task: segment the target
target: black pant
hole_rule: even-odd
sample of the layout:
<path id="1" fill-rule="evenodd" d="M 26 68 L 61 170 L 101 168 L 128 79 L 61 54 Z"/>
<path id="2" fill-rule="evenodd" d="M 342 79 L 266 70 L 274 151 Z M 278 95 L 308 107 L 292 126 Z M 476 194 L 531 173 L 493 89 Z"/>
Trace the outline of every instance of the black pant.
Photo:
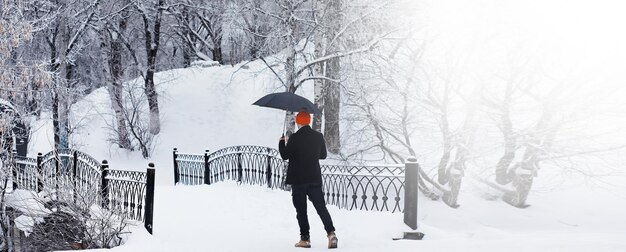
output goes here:
<path id="1" fill-rule="evenodd" d="M 310 226 L 309 225 L 307 213 L 307 204 L 306 199 L 308 194 L 309 199 L 313 204 L 324 225 L 324 227 L 327 233 L 335 231 L 331 217 L 326 207 L 324 197 L 321 188 L 321 184 L 302 184 L 298 185 L 292 185 L 292 198 L 293 204 L 296 209 L 296 215 L 300 229 L 300 235 L 309 235 Z"/>

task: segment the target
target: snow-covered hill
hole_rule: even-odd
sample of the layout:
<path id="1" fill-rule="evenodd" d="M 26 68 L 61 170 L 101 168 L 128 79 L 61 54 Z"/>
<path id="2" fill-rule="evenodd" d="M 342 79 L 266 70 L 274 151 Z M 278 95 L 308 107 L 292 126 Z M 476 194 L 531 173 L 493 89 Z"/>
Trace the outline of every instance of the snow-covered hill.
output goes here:
<path id="1" fill-rule="evenodd" d="M 157 73 L 156 78 L 162 122 L 161 132 L 156 139 L 156 144 L 150 160 L 142 159 L 140 151 L 128 152 L 108 142 L 110 124 L 113 120 L 107 90 L 103 88 L 98 89 L 73 106 L 73 125 L 78 125 L 73 136 L 73 146 L 101 160 L 106 158 L 114 169 L 141 170 L 146 169 L 148 161 L 156 164 L 158 184 L 173 184 L 172 149 L 177 147 L 180 152 L 195 153 L 202 153 L 206 150 L 214 151 L 220 148 L 235 145 L 259 145 L 275 147 L 282 133 L 284 112 L 251 105 L 257 99 L 268 93 L 283 91 L 282 86 L 270 71 L 261 71 L 264 67 L 262 62 L 253 62 L 242 68 L 235 66 L 220 66 L 204 68 L 196 67 L 173 70 Z M 50 119 L 36 121 L 34 128 L 33 142 L 29 147 L 29 156 L 35 156 L 37 152 L 46 152 L 52 149 L 53 144 L 52 123 Z M 312 91 L 310 94 L 298 93 L 312 98 Z M 51 118 L 44 114 L 41 118 Z"/>

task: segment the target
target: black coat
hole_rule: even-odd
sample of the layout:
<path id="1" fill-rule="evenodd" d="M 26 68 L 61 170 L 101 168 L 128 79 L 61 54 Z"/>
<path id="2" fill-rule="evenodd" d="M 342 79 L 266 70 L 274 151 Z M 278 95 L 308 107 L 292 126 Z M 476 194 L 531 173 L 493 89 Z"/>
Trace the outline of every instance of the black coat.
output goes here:
<path id="1" fill-rule="evenodd" d="M 324 137 L 322 134 L 312 129 L 310 126 L 307 125 L 302 127 L 295 133 L 290 136 L 287 145 L 282 139 L 279 143 L 279 149 L 282 159 L 289 160 L 286 182 L 286 184 L 296 185 L 310 183 L 322 183 L 319 159 L 325 159 L 327 155 Z"/>

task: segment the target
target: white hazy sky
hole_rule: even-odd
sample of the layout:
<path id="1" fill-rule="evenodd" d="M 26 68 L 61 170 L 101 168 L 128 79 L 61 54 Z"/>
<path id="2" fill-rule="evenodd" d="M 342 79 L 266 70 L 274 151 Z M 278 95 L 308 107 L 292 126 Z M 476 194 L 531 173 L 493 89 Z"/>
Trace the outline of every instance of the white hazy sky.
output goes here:
<path id="1" fill-rule="evenodd" d="M 532 79 L 526 79 L 526 83 L 536 83 L 537 92 L 544 92 L 557 83 L 564 84 L 565 88 L 558 92 L 561 97 L 554 105 L 558 107 L 557 112 L 567 124 L 560 131 L 561 145 L 576 146 L 582 151 L 586 148 L 626 145 L 626 1 L 588 0 L 433 0 L 403 0 L 403 5 L 412 8 L 400 8 L 400 13 L 409 14 L 407 19 L 412 19 L 419 38 L 424 38 L 426 42 L 424 62 L 432 69 L 456 71 L 456 82 L 466 85 L 488 85 L 488 92 L 498 93 L 500 98 L 512 66 L 524 61 L 522 74 L 535 75 Z M 513 119 L 517 130 L 535 122 L 541 112 L 539 104 L 533 101 L 531 110 L 524 110 L 528 100 L 520 99 L 513 107 L 517 116 L 520 111 L 532 112 Z"/>
<path id="2" fill-rule="evenodd" d="M 411 14 L 416 26 L 424 27 L 424 37 L 426 41 L 426 62 L 435 67 L 453 68 L 460 73 L 463 83 L 491 83 L 497 85 L 506 83 L 494 76 L 506 77 L 511 68 L 511 62 L 529 62 L 524 65 L 526 72 L 534 72 L 539 76 L 532 80 L 538 87 L 547 89 L 556 83 L 563 83 L 571 87 L 564 96 L 574 97 L 567 106 L 570 112 L 579 110 L 585 114 L 592 114 L 596 111 L 605 111 L 610 107 L 611 113 L 626 117 L 626 73 L 626 14 L 626 1 L 590 0 L 522 0 L 434 0 L 412 1 L 408 0 L 403 3 L 412 7 L 412 12 L 404 11 Z"/>
<path id="3" fill-rule="evenodd" d="M 426 0 L 422 6 L 417 8 L 424 16 L 429 35 L 433 40 L 431 48 L 452 57 L 466 58 L 472 72 L 478 72 L 501 65 L 510 57 L 520 56 L 535 63 L 550 77 L 565 80 L 572 78 L 596 88 L 608 88 L 623 91 L 624 81 L 623 73 L 626 68 L 626 34 L 624 25 L 626 24 L 626 1 L 535 0 L 521 1 L 513 0 Z"/>

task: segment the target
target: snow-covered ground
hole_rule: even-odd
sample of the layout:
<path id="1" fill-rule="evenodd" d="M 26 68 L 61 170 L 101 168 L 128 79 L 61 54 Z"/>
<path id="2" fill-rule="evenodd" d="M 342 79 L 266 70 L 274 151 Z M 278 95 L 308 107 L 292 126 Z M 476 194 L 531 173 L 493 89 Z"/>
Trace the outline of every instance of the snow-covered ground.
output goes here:
<path id="1" fill-rule="evenodd" d="M 139 153 L 122 151 L 106 142 L 106 124 L 104 118 L 111 117 L 106 90 L 100 88 L 74 106 L 81 125 L 75 137 L 76 147 L 100 160 L 107 159 L 113 169 L 144 170 L 148 162 L 155 162 L 157 171 L 154 216 L 154 235 L 148 234 L 139 226 L 125 244 L 112 251 L 294 251 L 293 244 L 298 238 L 298 228 L 289 193 L 253 186 L 239 185 L 229 182 L 208 186 L 173 186 L 172 147 L 178 147 L 181 152 L 201 153 L 206 149 L 213 150 L 234 145 L 260 145 L 274 147 L 283 127 L 283 112 L 250 105 L 266 93 L 282 91 L 269 71 L 258 73 L 264 66 L 258 62 L 252 62 L 247 69 L 225 66 L 171 70 L 157 74 L 163 125 L 151 160 L 142 159 Z M 419 230 L 427 235 L 423 241 L 391 241 L 405 230 L 402 223 L 402 214 L 350 211 L 330 207 L 340 241 L 339 251 L 592 251 L 626 251 L 626 191 L 624 178 L 615 178 L 610 186 L 599 186 L 586 183 L 581 179 L 567 181 L 566 186 L 555 186 L 548 171 L 542 171 L 535 181 L 535 188 L 542 188 L 532 192 L 527 202 L 533 206 L 525 209 L 518 209 L 475 192 L 469 175 L 459 201 L 461 208 L 452 209 L 437 201 L 420 198 L 419 211 Z M 49 151 L 52 147 L 51 121 L 42 120 L 37 123 L 31 154 Z M 310 251 L 326 251 L 322 225 L 314 211 L 310 211 L 313 247 Z M 311 99 L 311 90 L 304 90 L 303 94 Z"/>
<path id="2" fill-rule="evenodd" d="M 486 201 L 481 198 L 472 197 L 463 201 L 467 204 L 458 209 L 451 209 L 439 203 L 420 198 L 419 213 L 419 230 L 427 234 L 423 241 L 393 241 L 392 237 L 398 237 L 403 230 L 402 215 L 383 212 L 349 211 L 328 206 L 336 227 L 339 240 L 339 251 L 369 252 L 376 251 L 626 251 L 626 241 L 624 234 L 624 218 L 612 220 L 608 217 L 621 215 L 619 209 L 597 209 L 590 205 L 598 202 L 581 203 L 579 209 L 564 209 L 555 204 L 550 204 L 550 197 L 542 198 L 539 204 L 527 209 L 515 209 L 497 201 Z M 298 239 L 298 228 L 289 192 L 273 190 L 258 186 L 238 185 L 234 182 L 224 182 L 212 185 L 194 186 L 160 186 L 156 190 L 154 221 L 154 234 L 150 235 L 141 227 L 137 228 L 125 245 L 110 250 L 118 251 L 300 251 L 292 246 Z M 321 221 L 309 203 L 309 218 L 311 225 L 312 248 L 306 251 L 327 251 L 325 235 Z"/>

